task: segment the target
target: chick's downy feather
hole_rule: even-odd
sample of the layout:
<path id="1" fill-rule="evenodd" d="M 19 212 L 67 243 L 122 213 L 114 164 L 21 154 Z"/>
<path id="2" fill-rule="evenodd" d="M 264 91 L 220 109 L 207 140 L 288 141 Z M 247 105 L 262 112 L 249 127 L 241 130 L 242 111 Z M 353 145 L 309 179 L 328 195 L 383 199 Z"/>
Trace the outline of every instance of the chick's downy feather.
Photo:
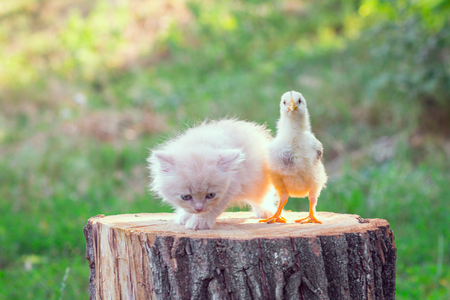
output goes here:
<path id="1" fill-rule="evenodd" d="M 296 221 L 303 222 L 312 222 L 321 223 L 314 216 L 315 207 L 317 203 L 317 199 L 327 180 L 327 176 L 321 158 L 322 158 L 323 148 L 321 142 L 317 140 L 311 130 L 309 115 L 304 97 L 298 92 L 293 91 L 285 93 L 281 98 L 280 105 L 280 118 L 277 124 L 277 134 L 274 140 L 269 144 L 268 149 L 269 173 L 273 184 L 280 198 L 280 200 L 277 213 L 273 217 L 261 221 L 268 222 L 284 222 L 285 220 L 281 216 L 281 211 L 286 203 L 289 196 L 298 197 L 302 197 L 309 196 L 310 204 L 310 214 L 307 218 Z"/>

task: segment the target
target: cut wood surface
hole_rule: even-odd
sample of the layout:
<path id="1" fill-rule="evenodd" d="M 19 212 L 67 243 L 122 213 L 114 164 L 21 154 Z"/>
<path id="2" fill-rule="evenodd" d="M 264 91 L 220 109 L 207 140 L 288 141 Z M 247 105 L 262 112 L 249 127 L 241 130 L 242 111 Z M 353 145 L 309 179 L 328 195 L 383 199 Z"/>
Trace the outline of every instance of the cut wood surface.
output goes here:
<path id="1" fill-rule="evenodd" d="M 87 243 L 86 254 L 91 269 L 90 284 L 90 299 L 395 299 L 395 269 L 396 251 L 393 233 L 385 219 L 364 219 L 356 215 L 317 212 L 317 217 L 324 224 L 297 224 L 294 220 L 306 217 L 307 213 L 284 212 L 283 216 L 289 221 L 285 224 L 262 224 L 249 212 L 222 213 L 213 229 L 194 231 L 173 223 L 174 215 L 165 213 L 157 214 L 142 213 L 111 216 L 98 216 L 90 219 L 84 230 Z"/>

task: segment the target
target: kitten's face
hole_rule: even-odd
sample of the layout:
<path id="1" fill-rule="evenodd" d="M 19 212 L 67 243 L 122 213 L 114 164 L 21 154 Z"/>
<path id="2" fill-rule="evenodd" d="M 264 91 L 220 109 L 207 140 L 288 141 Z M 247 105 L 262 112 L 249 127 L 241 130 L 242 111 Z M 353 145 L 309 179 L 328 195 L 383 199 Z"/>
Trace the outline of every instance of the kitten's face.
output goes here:
<path id="1" fill-rule="evenodd" d="M 189 172 L 180 172 L 172 178 L 173 191 L 168 199 L 173 204 L 182 208 L 189 213 L 197 214 L 207 212 L 221 199 L 228 186 L 229 179 L 216 168 L 207 168 L 204 170 L 200 171 L 193 169 L 185 169 Z"/>
<path id="2" fill-rule="evenodd" d="M 182 207 L 187 213 L 197 214 L 206 213 L 212 209 L 225 195 L 231 179 L 234 173 L 233 170 L 239 165 L 243 158 L 240 151 L 229 151 L 219 153 L 215 155 L 208 155 L 196 153 L 187 153 L 183 155 L 173 155 L 162 153 L 158 153 L 154 154 L 159 164 L 159 171 L 154 179 L 157 185 L 158 193 L 162 195 L 164 199 L 176 207 Z"/>

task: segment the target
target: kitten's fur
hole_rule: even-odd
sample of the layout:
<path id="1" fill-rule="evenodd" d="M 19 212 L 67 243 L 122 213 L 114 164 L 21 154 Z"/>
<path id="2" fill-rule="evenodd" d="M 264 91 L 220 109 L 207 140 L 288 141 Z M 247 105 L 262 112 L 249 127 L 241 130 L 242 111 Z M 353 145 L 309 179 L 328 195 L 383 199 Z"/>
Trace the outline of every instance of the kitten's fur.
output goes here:
<path id="1" fill-rule="evenodd" d="M 269 217 L 274 211 L 274 199 L 270 182 L 268 177 L 266 151 L 267 146 L 272 139 L 270 133 L 262 126 L 249 122 L 234 120 L 223 120 L 206 122 L 196 127 L 191 128 L 178 137 L 167 142 L 153 151 L 148 159 L 152 180 L 150 186 L 152 191 L 175 208 L 177 215 L 177 223 L 182 224 L 191 229 L 211 229 L 216 219 L 232 201 L 244 201 L 250 204 L 258 218 Z M 191 195 L 191 200 L 182 200 L 182 194 L 186 199 Z"/>

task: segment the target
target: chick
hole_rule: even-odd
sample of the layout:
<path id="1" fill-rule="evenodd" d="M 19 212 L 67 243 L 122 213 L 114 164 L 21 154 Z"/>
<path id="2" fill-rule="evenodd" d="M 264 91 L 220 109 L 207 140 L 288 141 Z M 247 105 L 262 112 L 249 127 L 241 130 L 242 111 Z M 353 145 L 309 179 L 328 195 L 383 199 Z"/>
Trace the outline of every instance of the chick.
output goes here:
<path id="1" fill-rule="evenodd" d="M 282 95 L 280 105 L 280 118 L 277 124 L 277 134 L 275 138 L 268 147 L 269 175 L 279 197 L 279 202 L 277 212 L 271 217 L 259 221 L 269 223 L 278 222 L 285 223 L 286 219 L 281 216 L 281 212 L 287 201 L 289 196 L 296 197 L 309 197 L 310 205 L 308 217 L 294 221 L 300 223 L 321 223 L 314 215 L 319 195 L 327 180 L 327 176 L 322 162 L 323 148 L 321 142 L 317 140 L 311 130 L 309 115 L 306 105 L 306 101 L 301 93 L 294 91 L 290 91 Z"/>

